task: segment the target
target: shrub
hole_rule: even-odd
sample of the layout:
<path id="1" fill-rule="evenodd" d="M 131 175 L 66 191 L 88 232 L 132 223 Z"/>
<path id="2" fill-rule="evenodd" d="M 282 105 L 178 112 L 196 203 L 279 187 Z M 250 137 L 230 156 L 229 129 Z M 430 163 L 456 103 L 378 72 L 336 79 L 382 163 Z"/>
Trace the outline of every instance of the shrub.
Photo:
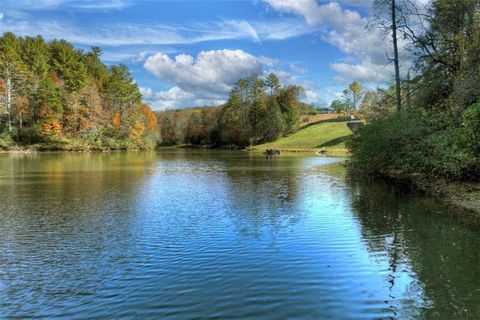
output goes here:
<path id="1" fill-rule="evenodd" d="M 3 149 L 9 149 L 12 145 L 13 147 L 14 142 L 10 133 L 6 132 L 0 134 L 0 150 Z"/>
<path id="2" fill-rule="evenodd" d="M 27 128 L 19 129 L 14 138 L 16 142 L 26 145 L 44 142 L 44 138 L 42 134 L 42 130 L 38 125 L 36 125 Z"/>
<path id="3" fill-rule="evenodd" d="M 447 113 L 430 113 L 418 111 L 400 112 L 377 119 L 360 129 L 351 141 L 349 145 L 353 155 L 350 164 L 351 168 L 367 174 L 372 174 L 388 176 L 394 173 L 403 173 L 408 174 L 417 173 L 432 174 L 436 176 L 453 179 L 462 179 L 478 177 L 480 175 L 479 156 L 478 121 L 480 113 L 479 105 L 467 109 L 461 117 Z"/>
<path id="4" fill-rule="evenodd" d="M 404 112 L 390 116 L 382 117 L 361 128 L 349 143 L 349 147 L 353 154 L 351 162 L 352 166 L 360 170 L 370 174 L 386 174 L 394 170 L 405 170 L 412 166 L 412 160 L 418 156 L 416 148 L 413 147 L 419 137 L 426 134 L 425 120 L 421 114 L 414 115 Z"/>
<path id="5" fill-rule="evenodd" d="M 476 150 L 477 154 L 480 153 L 480 103 L 476 103 L 470 107 L 465 110 L 462 115 L 462 125 L 468 133 L 471 139 L 470 139 L 469 143 L 471 143 L 471 147 Z"/>

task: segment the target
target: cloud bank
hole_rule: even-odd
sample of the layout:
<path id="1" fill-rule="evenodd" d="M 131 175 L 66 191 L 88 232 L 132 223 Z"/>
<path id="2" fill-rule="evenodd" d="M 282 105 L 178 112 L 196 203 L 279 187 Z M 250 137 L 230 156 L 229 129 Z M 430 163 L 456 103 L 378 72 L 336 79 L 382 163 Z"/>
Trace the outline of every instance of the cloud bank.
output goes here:
<path id="1" fill-rule="evenodd" d="M 264 66 L 271 66 L 275 64 L 276 60 L 261 56 L 254 56 L 242 50 L 225 49 L 221 50 L 202 51 L 195 57 L 183 53 L 172 58 L 164 53 L 158 53 L 148 57 L 144 64 L 145 69 L 159 79 L 168 81 L 176 85 L 167 91 L 153 93 L 148 89 L 144 89 L 144 97 L 157 108 L 162 109 L 176 107 L 182 107 L 206 104 L 215 104 L 224 102 L 227 95 L 233 86 L 239 79 L 252 74 L 261 74 Z"/>

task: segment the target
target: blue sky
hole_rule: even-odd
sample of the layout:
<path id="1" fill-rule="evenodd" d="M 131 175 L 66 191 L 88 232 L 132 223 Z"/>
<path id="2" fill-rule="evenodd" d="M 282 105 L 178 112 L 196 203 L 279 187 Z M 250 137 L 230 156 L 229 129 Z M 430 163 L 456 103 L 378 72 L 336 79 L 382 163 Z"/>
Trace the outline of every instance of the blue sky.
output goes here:
<path id="1" fill-rule="evenodd" d="M 122 0 L 0 0 L 0 32 L 11 31 L 20 36 L 41 34 L 45 39 L 62 38 L 71 42 L 77 47 L 88 50 L 92 46 L 100 46 L 103 51 L 103 61 L 108 64 L 124 63 L 128 65 L 146 100 L 157 110 L 163 109 L 222 103 L 226 98 L 229 90 L 235 81 L 254 72 L 261 74 L 275 71 L 285 84 L 294 83 L 302 85 L 305 89 L 304 100 L 319 105 L 327 103 L 339 96 L 343 88 L 351 81 L 358 80 L 368 87 L 383 85 L 392 81 L 392 68 L 387 63 L 386 54 L 389 50 L 389 42 L 376 31 L 366 29 L 373 0 L 339 0 L 335 1 L 307 0 L 182 1 Z"/>

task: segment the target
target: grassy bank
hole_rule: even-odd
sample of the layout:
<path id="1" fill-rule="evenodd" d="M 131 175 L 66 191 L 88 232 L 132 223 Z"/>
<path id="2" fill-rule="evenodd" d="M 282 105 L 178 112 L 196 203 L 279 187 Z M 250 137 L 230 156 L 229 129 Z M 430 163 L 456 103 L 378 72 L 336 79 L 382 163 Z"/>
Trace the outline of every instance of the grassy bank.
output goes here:
<path id="1" fill-rule="evenodd" d="M 317 152 L 322 151 L 328 154 L 333 154 L 344 155 L 348 154 L 346 146 L 346 142 L 351 138 L 352 134 L 351 130 L 347 126 L 347 122 L 331 122 L 326 121 L 316 124 L 310 125 L 289 136 L 281 138 L 273 142 L 255 146 L 253 149 L 262 151 L 268 149 L 277 149 L 281 151 L 294 152 Z"/>

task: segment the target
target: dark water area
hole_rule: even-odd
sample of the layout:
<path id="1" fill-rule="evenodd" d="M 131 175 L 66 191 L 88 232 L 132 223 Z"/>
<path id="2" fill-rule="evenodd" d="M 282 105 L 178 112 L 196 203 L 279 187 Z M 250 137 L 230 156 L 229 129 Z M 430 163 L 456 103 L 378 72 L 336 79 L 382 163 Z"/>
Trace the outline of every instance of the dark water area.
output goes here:
<path id="1" fill-rule="evenodd" d="M 137 319 L 480 319 L 480 233 L 457 221 L 451 208 L 427 198 L 399 193 L 388 185 L 362 181 L 349 177 L 341 165 L 342 159 L 299 155 L 285 155 L 269 160 L 262 156 L 245 152 L 173 150 L 147 153 L 78 154 L 0 154 L 0 318 Z"/>

